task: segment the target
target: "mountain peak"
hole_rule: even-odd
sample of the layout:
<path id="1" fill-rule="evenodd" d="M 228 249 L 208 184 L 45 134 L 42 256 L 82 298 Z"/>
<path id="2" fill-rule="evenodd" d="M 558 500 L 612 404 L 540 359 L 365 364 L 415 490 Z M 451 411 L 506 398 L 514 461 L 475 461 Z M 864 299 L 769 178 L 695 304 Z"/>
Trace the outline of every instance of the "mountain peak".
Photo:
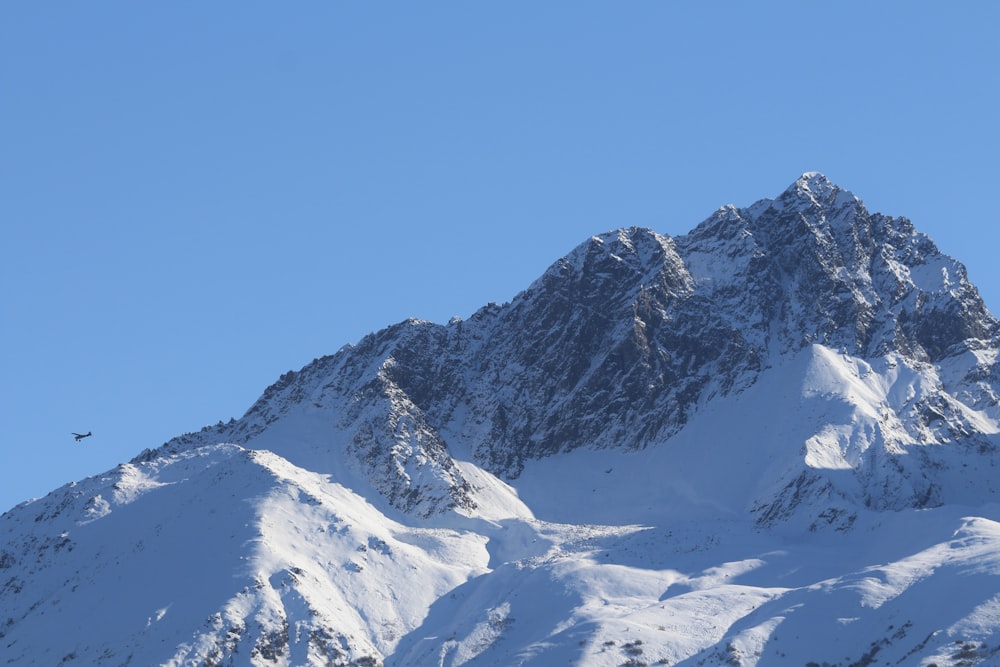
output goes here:
<path id="1" fill-rule="evenodd" d="M 796 181 L 794 185 L 796 187 L 812 191 L 823 190 L 827 190 L 837 188 L 823 173 L 816 171 L 806 171 Z"/>
<path id="2" fill-rule="evenodd" d="M 1000 586 L 1000 324 L 989 314 L 962 268 L 905 220 L 867 212 L 858 198 L 811 171 L 780 195 L 745 208 L 724 207 L 686 236 L 671 238 L 640 227 L 591 236 L 512 300 L 446 326 L 409 318 L 280 377 L 241 419 L 184 435 L 103 475 L 72 484 L 0 516 L 0 633 L 9 663 L 302 665 L 547 664 L 765 664 L 867 664 L 876 650 L 885 664 L 984 664 L 1000 651 L 997 597 L 982 598 Z M 934 600 L 947 598 L 947 610 L 934 614 Z"/>
<path id="3" fill-rule="evenodd" d="M 822 209 L 837 207 L 847 203 L 860 203 L 859 199 L 851 193 L 841 188 L 832 182 L 822 173 L 813 171 L 804 173 L 782 193 L 778 201 L 786 205 L 792 204 L 793 206 L 812 205 Z"/>

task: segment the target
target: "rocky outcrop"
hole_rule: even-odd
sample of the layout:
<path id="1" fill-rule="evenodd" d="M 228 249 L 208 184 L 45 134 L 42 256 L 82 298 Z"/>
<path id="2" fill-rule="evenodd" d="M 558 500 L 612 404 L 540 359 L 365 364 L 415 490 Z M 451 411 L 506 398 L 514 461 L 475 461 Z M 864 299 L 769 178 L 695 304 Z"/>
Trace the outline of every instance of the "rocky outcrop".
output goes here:
<path id="1" fill-rule="evenodd" d="M 592 237 L 561 259 L 507 305 L 489 304 L 469 318 L 442 325 L 412 319 L 380 331 L 275 382 L 242 419 L 166 443 L 165 452 L 221 440 L 246 444 L 300 407 L 329 412 L 330 441 L 400 510 L 428 515 L 450 508 L 475 506 L 470 489 L 451 457 L 465 455 L 496 474 L 515 479 L 531 460 L 583 447 L 638 449 L 667 442 L 709 400 L 744 390 L 777 361 L 816 344 L 865 360 L 893 356 L 910 365 L 958 365 L 964 370 L 943 375 L 938 394 L 925 396 L 927 405 L 959 403 L 979 410 L 998 405 L 997 321 L 987 310 L 961 264 L 943 254 L 907 220 L 868 212 L 861 200 L 815 173 L 804 174 L 776 199 L 764 199 L 746 208 L 723 207 L 685 236 L 673 239 L 647 229 L 627 228 Z M 955 407 L 955 428 L 938 429 L 938 442 L 951 442 L 972 431 Z M 919 433 L 930 408 L 893 416 Z M 926 488 L 913 497 L 935 498 Z M 789 489 L 803 488 L 792 479 Z"/>

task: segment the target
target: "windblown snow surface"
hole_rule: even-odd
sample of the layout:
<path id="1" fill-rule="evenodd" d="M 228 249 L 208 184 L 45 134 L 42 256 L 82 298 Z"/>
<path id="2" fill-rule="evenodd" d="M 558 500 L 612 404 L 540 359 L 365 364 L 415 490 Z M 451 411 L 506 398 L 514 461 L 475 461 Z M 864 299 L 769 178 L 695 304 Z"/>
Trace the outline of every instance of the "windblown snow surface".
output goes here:
<path id="1" fill-rule="evenodd" d="M 581 446 L 525 460 L 519 474 L 503 477 L 471 443 L 485 427 L 456 403 L 436 428 L 395 383 L 367 384 L 346 398 L 331 390 L 329 376 L 386 372 L 389 360 L 358 370 L 338 356 L 275 386 L 266 405 L 235 425 L 215 427 L 14 508 L 0 517 L 0 665 L 389 665 L 393 666 L 620 665 L 745 666 L 1000 665 L 1000 439 L 995 340 L 967 345 L 931 360 L 891 349 L 869 356 L 817 341 L 769 357 L 755 377 L 728 392 L 709 388 L 662 439 L 641 447 Z M 687 257 L 696 279 L 705 282 L 711 258 L 692 251 Z M 373 434 L 385 449 L 373 449 L 355 434 Z"/>

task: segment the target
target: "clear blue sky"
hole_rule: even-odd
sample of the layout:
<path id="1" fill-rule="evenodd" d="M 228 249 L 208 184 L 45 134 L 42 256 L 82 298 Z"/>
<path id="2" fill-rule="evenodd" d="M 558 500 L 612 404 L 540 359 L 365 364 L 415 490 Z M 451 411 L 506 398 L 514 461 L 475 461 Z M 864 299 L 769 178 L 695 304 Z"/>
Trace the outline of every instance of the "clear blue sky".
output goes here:
<path id="1" fill-rule="evenodd" d="M 744 205 L 779 193 L 804 171 L 817 170 L 859 195 L 870 209 L 907 217 L 963 263 L 994 313 L 1000 310 L 1000 232 L 997 218 L 1000 79 L 1000 3 L 986 2 L 458 2 L 102 2 L 48 3 L 13 0 L 0 5 L 0 276 L 2 280 L 2 438 L 0 442 L 0 511 L 71 481 L 102 472 L 181 433 L 240 415 L 278 375 L 410 315 L 440 322 L 513 297 L 555 260 L 592 234 L 632 224 L 681 235 L 725 203 Z M 95 436 L 75 445 L 69 432 L 90 430 Z"/>

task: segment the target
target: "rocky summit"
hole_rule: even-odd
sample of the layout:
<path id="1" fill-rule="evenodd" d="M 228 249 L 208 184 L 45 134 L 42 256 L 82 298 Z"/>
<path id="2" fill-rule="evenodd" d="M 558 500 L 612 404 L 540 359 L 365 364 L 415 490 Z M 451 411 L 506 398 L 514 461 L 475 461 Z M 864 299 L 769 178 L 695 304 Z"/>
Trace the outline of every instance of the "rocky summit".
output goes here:
<path id="1" fill-rule="evenodd" d="M 988 312 L 960 262 L 945 255 L 907 219 L 869 212 L 860 199 L 817 173 L 806 173 L 776 198 L 721 208 L 686 235 L 672 238 L 648 229 L 625 228 L 592 237 L 555 263 L 513 300 L 443 324 L 408 319 L 279 378 L 241 418 L 178 437 L 108 472 L 15 507 L 0 519 L 0 658 L 8 664 L 429 665 L 978 665 L 1000 664 L 1000 323 Z"/>

